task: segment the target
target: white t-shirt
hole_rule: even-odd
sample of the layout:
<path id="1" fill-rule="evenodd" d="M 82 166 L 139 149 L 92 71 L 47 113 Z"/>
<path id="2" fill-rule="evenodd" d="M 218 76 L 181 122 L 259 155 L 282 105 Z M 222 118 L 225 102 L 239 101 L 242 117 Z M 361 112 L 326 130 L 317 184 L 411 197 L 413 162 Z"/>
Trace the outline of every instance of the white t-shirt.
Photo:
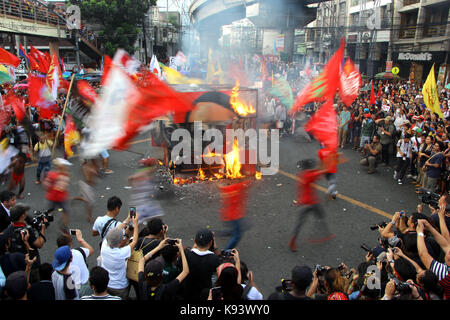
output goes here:
<path id="1" fill-rule="evenodd" d="M 131 255 L 131 247 L 127 245 L 121 248 L 110 248 L 106 239 L 102 242 L 101 255 L 101 266 L 107 270 L 109 274 L 109 280 L 108 287 L 114 289 L 122 289 L 127 288 L 129 284 L 128 280 L 126 276 L 127 260 Z"/>
<path id="2" fill-rule="evenodd" d="M 69 267 L 69 270 L 76 285 L 86 284 L 88 282 L 89 276 L 89 271 L 87 267 L 83 257 L 80 251 L 75 249 L 71 249 L 72 255 L 72 261 Z M 85 253 L 87 259 L 89 256 L 89 250 L 85 248 L 81 247 L 81 251 L 82 249 Z M 79 289 L 79 287 L 76 288 Z"/>
<path id="3" fill-rule="evenodd" d="M 52 281 L 55 292 L 55 300 L 67 300 L 66 297 L 64 290 L 64 276 L 60 274 L 56 271 L 55 270 L 52 274 Z M 73 300 L 79 300 L 78 290 L 77 290 L 75 285 L 76 296 Z M 73 287 L 73 282 L 72 285 Z"/>
<path id="4" fill-rule="evenodd" d="M 104 216 L 97 217 L 95 221 L 93 226 L 93 230 L 98 232 L 101 236 L 103 229 L 103 228 L 107 222 L 113 218 L 110 217 L 106 215 Z M 105 237 L 108 232 L 108 231 L 113 229 L 122 223 L 118 221 L 114 222 L 112 222 L 105 231 L 104 235 Z"/>
<path id="5" fill-rule="evenodd" d="M 249 291 L 247 295 L 248 300 L 263 300 L 263 295 L 254 287 L 252 287 Z M 245 286 L 245 284 L 241 284 L 245 291 L 246 284 Z"/>
<path id="6" fill-rule="evenodd" d="M 412 144 L 410 140 L 407 144 L 404 140 L 405 139 L 398 140 L 397 147 L 399 147 L 401 152 L 405 154 L 403 155 L 407 158 L 411 158 L 410 157 L 412 146 Z M 402 157 L 402 156 L 398 150 L 396 156 L 397 157 Z"/>

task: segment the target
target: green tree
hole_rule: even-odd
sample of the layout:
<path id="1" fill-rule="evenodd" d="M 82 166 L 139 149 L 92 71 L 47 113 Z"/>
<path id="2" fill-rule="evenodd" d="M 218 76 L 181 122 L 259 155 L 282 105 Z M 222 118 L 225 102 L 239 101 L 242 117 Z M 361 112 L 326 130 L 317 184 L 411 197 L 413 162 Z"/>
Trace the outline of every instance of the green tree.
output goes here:
<path id="1" fill-rule="evenodd" d="M 82 23 L 88 23 L 99 24 L 103 27 L 99 34 L 100 40 L 103 42 L 106 54 L 113 56 L 117 49 L 121 48 L 132 54 L 136 49 L 134 46 L 138 36 L 141 31 L 140 27 L 144 18 L 150 7 L 156 4 L 156 0 L 70 0 L 70 3 L 79 6 L 81 10 L 81 15 Z"/>

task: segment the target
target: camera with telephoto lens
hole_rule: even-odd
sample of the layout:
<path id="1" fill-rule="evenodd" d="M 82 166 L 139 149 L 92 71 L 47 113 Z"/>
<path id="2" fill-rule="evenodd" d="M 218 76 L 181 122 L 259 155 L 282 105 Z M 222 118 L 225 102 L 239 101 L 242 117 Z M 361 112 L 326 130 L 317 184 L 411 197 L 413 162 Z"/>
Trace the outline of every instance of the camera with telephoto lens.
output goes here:
<path id="1" fill-rule="evenodd" d="M 400 293 L 401 294 L 411 294 L 412 292 L 412 290 L 409 283 L 400 281 L 400 280 L 393 276 L 389 276 L 390 279 L 394 280 L 395 286 L 396 291 Z"/>
<path id="2" fill-rule="evenodd" d="M 436 209 L 440 208 L 439 207 L 439 200 L 441 196 L 440 195 L 425 189 L 421 188 L 419 190 L 424 193 L 421 198 L 422 203 L 427 204 L 431 206 Z"/>
<path id="3" fill-rule="evenodd" d="M 42 211 L 34 211 L 33 213 L 33 217 L 29 220 L 29 224 L 34 228 L 38 230 L 42 229 L 42 224 L 45 224 L 46 229 L 49 226 L 50 222 L 54 222 L 54 217 L 49 213 L 53 211 L 53 209 L 48 209 L 50 210 Z M 48 222 L 44 222 L 44 219 L 48 220 L 46 221 Z"/>
<path id="4" fill-rule="evenodd" d="M 373 232 L 373 230 L 377 230 L 380 226 L 380 228 L 385 228 L 387 226 L 387 222 L 380 222 L 379 224 L 370 226 L 370 228 Z"/>

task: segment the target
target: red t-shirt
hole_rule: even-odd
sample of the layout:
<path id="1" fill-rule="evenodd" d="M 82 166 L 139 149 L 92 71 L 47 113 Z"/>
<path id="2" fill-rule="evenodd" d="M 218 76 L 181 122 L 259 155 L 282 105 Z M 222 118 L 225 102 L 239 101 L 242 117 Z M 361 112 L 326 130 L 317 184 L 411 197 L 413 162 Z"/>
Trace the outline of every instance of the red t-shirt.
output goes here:
<path id="1" fill-rule="evenodd" d="M 333 157 L 329 164 L 330 164 L 330 167 L 326 169 L 328 169 L 328 173 L 337 173 L 337 165 L 338 163 L 336 153 L 326 148 L 323 148 L 318 151 L 318 156 L 321 160 L 322 162 L 326 161 L 329 156 Z"/>
<path id="2" fill-rule="evenodd" d="M 50 186 L 47 190 L 46 199 L 53 202 L 63 202 L 67 200 L 68 194 L 67 190 L 69 183 L 69 177 L 68 175 L 53 171 L 50 171 L 47 176 L 48 181 Z"/>
<path id="3" fill-rule="evenodd" d="M 223 206 L 221 210 L 221 219 L 224 221 L 230 221 L 239 219 L 244 217 L 246 209 L 247 190 L 247 185 L 245 181 L 240 183 L 236 183 L 228 186 L 220 187 L 223 200 Z"/>
<path id="4" fill-rule="evenodd" d="M 313 169 L 314 170 L 305 170 L 299 174 L 298 191 L 298 203 L 304 205 L 309 205 L 318 203 L 319 199 L 317 198 L 312 185 L 321 175 L 322 173 L 317 170 Z"/>

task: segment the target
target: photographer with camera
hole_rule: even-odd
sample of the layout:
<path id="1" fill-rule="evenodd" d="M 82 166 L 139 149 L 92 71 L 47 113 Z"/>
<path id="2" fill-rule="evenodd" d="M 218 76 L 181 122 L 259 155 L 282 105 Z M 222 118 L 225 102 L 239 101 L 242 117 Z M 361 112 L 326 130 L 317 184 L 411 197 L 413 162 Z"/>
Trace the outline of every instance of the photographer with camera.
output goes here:
<path id="1" fill-rule="evenodd" d="M 31 272 L 31 283 L 38 282 L 39 280 L 39 272 L 40 258 L 38 249 L 42 248 L 46 240 L 44 234 L 49 222 L 44 213 L 36 216 L 30 221 L 27 217 L 26 213 L 31 207 L 22 204 L 18 204 L 9 210 L 12 223 L 4 232 L 11 240 L 11 245 L 9 248 L 10 252 L 20 252 L 24 254 L 29 254 L 31 259 L 37 258 L 35 263 L 33 264 Z M 27 220 L 32 223 L 27 225 Z"/>
<path id="2" fill-rule="evenodd" d="M 417 224 L 417 245 L 420 258 L 423 263 L 427 269 L 431 271 L 437 276 L 439 281 L 438 283 L 444 290 L 444 300 L 449 300 L 450 298 L 450 242 L 443 236 L 439 233 L 430 225 L 428 221 L 420 219 Z M 445 263 L 441 263 L 431 256 L 427 249 L 425 242 L 425 236 L 424 231 L 429 231 L 433 235 L 445 254 Z"/>
<path id="3" fill-rule="evenodd" d="M 318 281 L 317 270 L 313 273 L 310 267 L 306 266 L 296 266 L 292 269 L 291 276 L 291 280 L 282 280 L 282 288 L 277 288 L 277 292 L 272 293 L 268 298 L 268 300 L 313 300 L 312 297 L 316 291 L 318 286 Z M 308 286 L 309 290 L 307 292 Z"/>
<path id="4" fill-rule="evenodd" d="M 178 292 L 179 287 L 189 273 L 189 267 L 186 258 L 181 239 L 166 239 L 160 241 L 156 247 L 140 259 L 138 269 L 138 276 L 139 296 L 141 300 L 174 300 Z M 150 260 L 156 253 L 167 246 L 175 246 L 179 249 L 182 266 L 182 271 L 175 279 L 165 284 L 163 282 L 163 278 L 164 264 L 161 257 Z"/>
<path id="5" fill-rule="evenodd" d="M 377 165 L 381 160 L 382 146 L 380 143 L 380 139 L 377 133 L 373 137 L 373 142 L 371 143 L 366 143 L 363 148 L 363 153 L 361 161 L 360 159 L 360 164 L 364 166 L 368 166 L 369 167 L 368 174 L 371 174 L 375 172 L 375 169 Z"/>
<path id="6" fill-rule="evenodd" d="M 3 190 L 5 191 L 0 192 L 0 204 L 1 202 L 0 209 L 0 232 L 1 232 L 7 228 L 11 223 L 10 214 L 10 209 L 14 206 L 16 205 L 16 195 L 14 192 L 7 190 Z"/>

